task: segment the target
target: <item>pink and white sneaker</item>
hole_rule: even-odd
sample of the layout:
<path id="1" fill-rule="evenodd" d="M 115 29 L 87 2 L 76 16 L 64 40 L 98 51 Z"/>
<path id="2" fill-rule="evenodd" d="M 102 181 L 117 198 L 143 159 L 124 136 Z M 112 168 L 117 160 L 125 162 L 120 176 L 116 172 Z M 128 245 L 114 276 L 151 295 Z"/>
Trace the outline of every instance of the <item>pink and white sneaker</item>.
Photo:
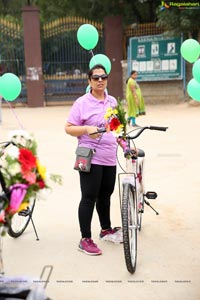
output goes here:
<path id="1" fill-rule="evenodd" d="M 123 236 L 121 227 L 116 227 L 112 229 L 112 228 L 105 230 L 106 231 L 101 230 L 100 235 L 100 239 L 105 241 L 109 241 L 117 244 L 123 243 Z"/>
<path id="2" fill-rule="evenodd" d="M 101 255 L 102 253 L 102 252 L 93 241 L 91 238 L 83 238 L 85 239 L 81 239 L 81 240 L 78 247 L 79 250 L 89 255 Z"/>

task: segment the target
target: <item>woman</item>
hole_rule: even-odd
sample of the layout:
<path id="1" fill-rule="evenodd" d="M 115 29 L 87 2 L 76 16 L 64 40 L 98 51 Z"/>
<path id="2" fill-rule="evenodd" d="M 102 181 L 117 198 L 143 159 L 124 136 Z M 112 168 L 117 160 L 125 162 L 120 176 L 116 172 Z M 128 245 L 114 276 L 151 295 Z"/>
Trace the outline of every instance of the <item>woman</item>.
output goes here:
<path id="1" fill-rule="evenodd" d="M 136 118 L 138 115 L 142 115 L 146 114 L 145 111 L 145 105 L 141 90 L 138 83 L 137 84 L 136 79 L 138 75 L 137 71 L 133 70 L 134 71 L 131 71 L 129 79 L 127 80 L 126 89 L 126 96 L 128 107 L 128 121 L 130 125 L 134 126 L 138 126 L 136 123 Z"/>
<path id="2" fill-rule="evenodd" d="M 110 199 L 114 189 L 116 174 L 116 150 L 117 144 L 116 139 L 111 132 L 102 133 L 98 133 L 98 129 L 105 127 L 105 114 L 108 107 L 116 108 L 118 100 L 104 92 L 107 86 L 107 80 L 108 76 L 105 69 L 102 65 L 96 65 L 89 71 L 88 78 L 88 82 L 90 86 L 90 91 L 75 101 L 71 109 L 65 128 L 66 133 L 71 135 L 77 137 L 79 146 L 88 147 L 95 150 L 92 160 L 91 169 L 89 173 L 79 172 L 80 177 L 81 199 L 78 212 L 79 218 L 80 229 L 82 237 L 79 244 L 79 249 L 85 253 L 91 255 L 99 255 L 103 253 L 92 240 L 91 227 L 92 219 L 95 203 L 101 227 L 100 238 L 104 240 L 115 241 L 118 237 L 122 242 L 122 237 L 119 233 L 118 228 L 112 230 L 110 216 Z"/>

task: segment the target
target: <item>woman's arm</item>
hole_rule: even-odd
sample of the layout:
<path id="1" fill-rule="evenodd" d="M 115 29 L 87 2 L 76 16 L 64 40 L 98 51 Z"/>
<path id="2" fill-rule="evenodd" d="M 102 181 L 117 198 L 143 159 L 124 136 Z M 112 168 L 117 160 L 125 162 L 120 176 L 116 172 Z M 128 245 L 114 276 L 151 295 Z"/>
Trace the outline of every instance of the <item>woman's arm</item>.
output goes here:
<path id="1" fill-rule="evenodd" d="M 137 104 L 139 104 L 139 100 L 136 92 L 136 88 L 133 82 L 132 84 L 131 82 L 130 87 L 130 88 L 132 92 Z"/>

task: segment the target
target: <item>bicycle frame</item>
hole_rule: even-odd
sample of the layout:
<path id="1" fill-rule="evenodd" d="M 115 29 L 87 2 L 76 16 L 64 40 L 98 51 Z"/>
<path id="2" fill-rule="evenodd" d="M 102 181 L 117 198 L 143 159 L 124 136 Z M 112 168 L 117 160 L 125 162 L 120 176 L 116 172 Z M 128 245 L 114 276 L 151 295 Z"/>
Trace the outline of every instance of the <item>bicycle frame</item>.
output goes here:
<path id="1" fill-rule="evenodd" d="M 127 158 L 126 159 L 126 168 L 125 172 L 121 173 L 118 173 L 118 182 L 119 190 L 120 208 L 121 206 L 121 184 L 120 184 L 122 181 L 122 187 L 124 183 L 129 183 L 137 193 L 137 200 L 139 199 L 138 194 L 142 192 L 143 194 L 144 190 L 144 176 L 143 172 L 145 159 L 143 158 L 145 157 L 138 157 L 137 159 Z M 122 179 L 122 180 L 119 178 L 123 176 L 126 175 L 125 178 Z"/>

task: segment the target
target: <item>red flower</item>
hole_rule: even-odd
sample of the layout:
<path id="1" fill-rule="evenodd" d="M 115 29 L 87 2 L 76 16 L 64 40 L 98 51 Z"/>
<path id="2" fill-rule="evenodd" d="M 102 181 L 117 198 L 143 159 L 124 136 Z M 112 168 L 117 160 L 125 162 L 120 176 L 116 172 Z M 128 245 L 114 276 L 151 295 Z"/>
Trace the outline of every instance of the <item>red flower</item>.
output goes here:
<path id="1" fill-rule="evenodd" d="M 114 117 L 115 118 L 112 118 L 109 124 L 110 125 L 110 129 L 111 131 L 116 130 L 118 130 L 116 129 L 120 126 L 120 122 L 118 118 Z"/>
<path id="2" fill-rule="evenodd" d="M 38 184 L 40 189 L 46 188 L 45 187 L 45 182 L 41 179 L 42 180 L 38 180 L 37 183 Z"/>
<path id="3" fill-rule="evenodd" d="M 36 158 L 29 149 L 25 148 L 20 148 L 19 151 L 19 162 L 21 163 L 21 167 L 23 171 L 30 171 L 31 169 L 36 167 Z"/>

